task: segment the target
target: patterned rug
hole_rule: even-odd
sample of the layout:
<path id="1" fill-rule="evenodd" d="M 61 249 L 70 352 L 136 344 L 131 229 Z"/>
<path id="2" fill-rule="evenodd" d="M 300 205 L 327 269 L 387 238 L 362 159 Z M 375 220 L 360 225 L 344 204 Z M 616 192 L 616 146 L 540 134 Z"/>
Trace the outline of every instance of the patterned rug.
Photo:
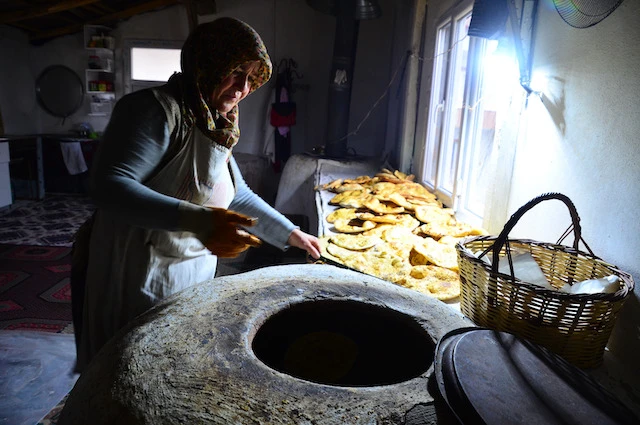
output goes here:
<path id="1" fill-rule="evenodd" d="M 1 244 L 0 249 L 0 329 L 9 330 L 25 330 L 72 333 L 71 292 L 69 280 L 71 267 L 70 260 L 71 248 L 57 246 L 20 246 Z"/>
<path id="2" fill-rule="evenodd" d="M 44 200 L 18 200 L 9 208 L 0 212 L 0 243 L 7 244 L 22 245 L 71 246 L 73 236 L 79 227 L 93 212 L 95 208 L 88 197 L 76 195 L 48 194 Z"/>

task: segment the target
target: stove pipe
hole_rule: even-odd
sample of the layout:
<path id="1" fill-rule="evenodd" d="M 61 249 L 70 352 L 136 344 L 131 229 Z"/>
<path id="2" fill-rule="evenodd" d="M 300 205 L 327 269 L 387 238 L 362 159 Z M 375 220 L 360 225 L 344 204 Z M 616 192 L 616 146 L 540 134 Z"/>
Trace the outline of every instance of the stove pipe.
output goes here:
<path id="1" fill-rule="evenodd" d="M 359 20 L 377 18 L 382 14 L 376 0 L 343 0 L 329 1 L 307 0 L 308 4 L 315 9 L 336 16 L 336 22 L 333 57 L 329 84 L 328 119 L 326 133 L 325 156 L 333 158 L 343 158 L 347 156 L 348 129 L 353 72 L 359 25 Z"/>
<path id="2" fill-rule="evenodd" d="M 352 83 L 353 71 L 359 24 L 355 17 L 355 0 L 343 0 L 336 3 L 336 24 L 333 57 L 329 85 L 328 114 L 325 155 L 337 158 L 344 158 L 347 153 L 347 139 Z"/>

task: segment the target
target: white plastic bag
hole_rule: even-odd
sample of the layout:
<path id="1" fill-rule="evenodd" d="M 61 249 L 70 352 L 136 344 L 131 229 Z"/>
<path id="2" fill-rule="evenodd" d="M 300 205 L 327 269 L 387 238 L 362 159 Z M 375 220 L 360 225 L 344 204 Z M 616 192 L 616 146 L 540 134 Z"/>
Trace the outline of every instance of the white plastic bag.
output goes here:
<path id="1" fill-rule="evenodd" d="M 597 279 L 591 279 L 576 283 L 572 285 L 566 284 L 559 290 L 561 291 L 573 294 L 585 294 L 608 293 L 614 293 L 620 288 L 620 280 L 615 274 Z"/>

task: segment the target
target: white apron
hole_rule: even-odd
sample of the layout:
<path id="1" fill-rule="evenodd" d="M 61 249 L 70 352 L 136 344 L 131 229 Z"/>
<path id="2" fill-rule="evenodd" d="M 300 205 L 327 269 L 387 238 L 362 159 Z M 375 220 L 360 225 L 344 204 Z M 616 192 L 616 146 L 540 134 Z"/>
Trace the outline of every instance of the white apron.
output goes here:
<path id="1" fill-rule="evenodd" d="M 163 299 L 185 288 L 214 278 L 218 259 L 190 232 L 176 232 L 146 229 L 129 225 L 108 212 L 99 209 L 96 213 L 91 235 L 83 314 L 81 345 L 78 355 L 78 366 L 81 370 L 95 354 L 115 333 L 132 319 Z M 231 149 L 211 142 L 195 127 L 176 156 L 144 184 L 157 192 L 200 205 L 227 208 L 233 199 L 235 192 L 228 165 Z"/>

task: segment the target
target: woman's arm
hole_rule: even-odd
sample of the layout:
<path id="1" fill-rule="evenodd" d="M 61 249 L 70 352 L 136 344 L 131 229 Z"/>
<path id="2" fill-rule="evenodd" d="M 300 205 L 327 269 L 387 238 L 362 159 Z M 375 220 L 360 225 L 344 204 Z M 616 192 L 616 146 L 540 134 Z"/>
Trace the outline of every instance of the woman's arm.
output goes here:
<path id="1" fill-rule="evenodd" d="M 90 192 L 95 203 L 100 208 L 111 212 L 124 221 L 136 226 L 169 230 L 186 230 L 195 231 L 210 224 L 206 208 L 191 204 L 157 192 L 145 186 L 143 182 L 152 175 L 169 147 L 171 131 L 165 111 L 149 89 L 125 96 L 117 103 L 105 132 L 92 166 L 90 185 Z"/>
<path id="2" fill-rule="evenodd" d="M 320 256 L 320 246 L 317 238 L 302 231 L 283 215 L 272 207 L 252 191 L 246 183 L 234 158 L 232 157 L 230 163 L 236 188 L 236 195 L 229 208 L 246 215 L 258 218 L 256 225 L 248 229 L 262 240 L 284 250 L 290 245 L 306 251 L 317 260 Z"/>
<path id="3" fill-rule="evenodd" d="M 235 159 L 231 156 L 230 166 L 237 193 L 228 209 L 259 219 L 253 227 L 247 229 L 253 234 L 257 236 L 264 241 L 283 250 L 287 248 L 289 236 L 293 230 L 298 228 L 288 219 L 252 191 L 245 181 Z"/>

